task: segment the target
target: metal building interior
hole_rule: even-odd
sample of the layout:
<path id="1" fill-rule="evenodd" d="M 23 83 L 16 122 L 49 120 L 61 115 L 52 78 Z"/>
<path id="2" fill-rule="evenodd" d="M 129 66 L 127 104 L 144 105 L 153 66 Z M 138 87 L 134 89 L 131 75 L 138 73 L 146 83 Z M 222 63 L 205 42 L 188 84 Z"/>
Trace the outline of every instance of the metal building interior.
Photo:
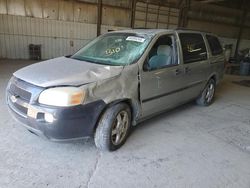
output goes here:
<path id="1" fill-rule="evenodd" d="M 0 0 L 0 125 L 0 187 L 127 187 L 233 187 L 250 188 L 250 77 L 250 1 L 244 0 Z M 62 143 L 48 141 L 31 134 L 12 118 L 8 112 L 5 98 L 6 88 L 9 80 L 14 72 L 23 67 L 37 62 L 62 56 L 71 55 L 98 36 L 111 31 L 137 29 L 148 29 L 170 29 L 197 30 L 216 34 L 219 38 L 224 49 L 226 62 L 224 78 L 216 90 L 215 101 L 210 107 L 204 107 L 196 106 L 191 102 L 145 121 L 136 126 L 127 141 L 122 148 L 114 152 L 102 152 L 95 148 L 93 138 Z M 34 51 L 37 46 L 38 52 Z"/>

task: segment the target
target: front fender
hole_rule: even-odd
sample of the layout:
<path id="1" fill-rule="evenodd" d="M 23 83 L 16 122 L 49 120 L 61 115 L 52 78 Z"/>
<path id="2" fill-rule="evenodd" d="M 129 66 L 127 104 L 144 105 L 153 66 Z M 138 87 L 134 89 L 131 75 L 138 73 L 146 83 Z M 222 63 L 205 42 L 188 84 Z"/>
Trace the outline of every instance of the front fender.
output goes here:
<path id="1" fill-rule="evenodd" d="M 138 70 L 138 66 L 137 64 L 133 64 L 131 65 L 125 66 L 121 74 L 112 78 L 104 80 L 101 80 L 83 87 L 88 87 L 84 90 L 87 90 L 87 95 L 85 103 L 91 102 L 97 100 L 103 100 L 108 106 L 116 103 L 125 101 L 126 102 L 130 105 L 131 109 L 132 109 L 133 119 L 134 120 L 138 119 L 141 113 L 141 107 L 139 99 L 139 89 Z"/>

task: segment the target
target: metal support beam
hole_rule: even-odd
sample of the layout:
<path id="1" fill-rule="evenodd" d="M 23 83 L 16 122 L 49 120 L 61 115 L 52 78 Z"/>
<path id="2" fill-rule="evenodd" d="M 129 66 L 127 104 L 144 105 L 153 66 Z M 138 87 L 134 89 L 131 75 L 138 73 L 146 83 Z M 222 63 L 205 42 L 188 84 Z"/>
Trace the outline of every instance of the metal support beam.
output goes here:
<path id="1" fill-rule="evenodd" d="M 130 27 L 133 28 L 134 28 L 135 21 L 135 17 L 136 5 L 137 0 L 131 0 L 131 22 Z"/>
<path id="2" fill-rule="evenodd" d="M 167 25 L 168 30 L 169 28 L 170 15 L 171 8 L 169 6 L 168 10 L 168 14 Z"/>
<path id="3" fill-rule="evenodd" d="M 160 9 L 160 5 L 158 5 L 157 14 L 157 23 L 156 27 L 158 30 L 159 26 L 159 19 Z"/>
<path id="4" fill-rule="evenodd" d="M 186 7 L 185 11 L 185 15 L 184 19 L 185 17 L 183 25 L 184 28 L 187 27 L 188 23 L 188 13 L 190 9 L 191 0 L 186 0 Z"/>
<path id="5" fill-rule="evenodd" d="M 183 1 L 184 0 L 178 0 L 177 5 L 178 8 L 181 8 Z"/>
<path id="6" fill-rule="evenodd" d="M 247 10 L 245 7 L 242 13 L 240 25 L 239 31 L 238 33 L 236 45 L 234 57 L 238 60 L 238 54 L 239 46 L 240 42 L 244 27 L 244 25 L 246 18 L 247 14 Z M 244 6 L 243 4 L 242 6 Z"/>
<path id="7" fill-rule="evenodd" d="M 98 37 L 101 33 L 102 18 L 102 0 L 98 0 L 97 8 L 98 6 L 97 11 L 97 35 Z"/>
<path id="8" fill-rule="evenodd" d="M 224 0 L 202 0 L 198 2 L 202 3 L 216 3 L 226 1 Z"/>
<path id="9" fill-rule="evenodd" d="M 181 27 L 182 23 L 183 15 L 183 8 L 180 8 L 179 15 L 178 23 L 178 27 Z"/>
<path id="10" fill-rule="evenodd" d="M 168 1 L 170 0 L 151 0 L 153 1 L 147 0 L 136 0 L 139 2 L 152 4 L 150 5 L 156 5 L 165 6 L 173 8 L 178 8 L 176 4 L 177 3 L 172 3 Z"/>
<path id="11" fill-rule="evenodd" d="M 184 5 L 181 6 L 180 11 L 179 19 L 178 23 L 178 27 L 183 27 L 184 29 L 187 25 L 188 21 L 188 12 L 190 8 L 190 2 L 191 2 L 190 0 L 186 0 Z"/>
<path id="12" fill-rule="evenodd" d="M 145 28 L 147 28 L 148 14 L 148 3 L 146 3 L 146 13 L 145 24 Z"/>

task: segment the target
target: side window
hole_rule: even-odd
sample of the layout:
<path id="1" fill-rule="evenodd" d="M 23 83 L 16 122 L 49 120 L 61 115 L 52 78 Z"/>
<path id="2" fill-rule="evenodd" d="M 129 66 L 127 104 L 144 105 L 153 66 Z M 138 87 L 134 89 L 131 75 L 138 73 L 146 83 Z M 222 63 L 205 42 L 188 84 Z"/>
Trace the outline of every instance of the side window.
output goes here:
<path id="1" fill-rule="evenodd" d="M 206 35 L 206 38 L 208 42 L 211 52 L 213 56 L 216 55 L 218 55 L 222 53 L 223 51 L 223 50 L 219 41 L 217 37 L 210 35 Z"/>
<path id="2" fill-rule="evenodd" d="M 149 70 L 153 70 L 158 69 L 169 66 L 177 65 L 178 63 L 176 56 L 176 47 L 173 41 L 174 41 L 174 36 L 170 35 L 162 35 L 164 36 L 160 36 L 155 43 L 150 51 L 148 56 L 147 69 Z"/>
<path id="3" fill-rule="evenodd" d="M 179 36 L 182 48 L 183 58 L 184 63 L 190 63 L 198 61 L 206 60 L 207 58 L 207 53 L 206 48 L 202 35 L 197 33 L 180 33 Z"/>

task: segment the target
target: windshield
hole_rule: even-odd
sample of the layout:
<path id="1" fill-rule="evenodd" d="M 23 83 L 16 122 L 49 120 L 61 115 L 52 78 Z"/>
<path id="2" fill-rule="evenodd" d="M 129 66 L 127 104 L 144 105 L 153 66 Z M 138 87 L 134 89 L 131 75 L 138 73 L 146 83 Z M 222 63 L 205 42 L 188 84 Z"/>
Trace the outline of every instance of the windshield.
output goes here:
<path id="1" fill-rule="evenodd" d="M 147 46 L 150 40 L 150 37 L 146 35 L 137 35 L 133 33 L 108 33 L 110 34 L 103 35 L 95 39 L 77 52 L 71 58 L 94 63 L 118 66 L 122 66 L 130 64 L 139 59 L 143 53 Z"/>

